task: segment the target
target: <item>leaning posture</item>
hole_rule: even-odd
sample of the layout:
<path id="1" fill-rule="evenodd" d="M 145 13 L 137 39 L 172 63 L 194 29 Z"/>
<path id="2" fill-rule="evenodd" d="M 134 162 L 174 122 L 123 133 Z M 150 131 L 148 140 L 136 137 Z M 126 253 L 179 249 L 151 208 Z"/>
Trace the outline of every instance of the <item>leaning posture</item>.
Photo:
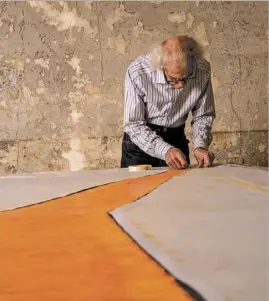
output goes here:
<path id="1" fill-rule="evenodd" d="M 125 80 L 124 125 L 124 133 L 122 145 L 121 167 L 127 167 L 131 165 L 149 164 L 156 167 L 167 165 L 175 169 L 186 168 L 189 164 L 189 141 L 185 135 L 185 123 L 189 113 L 192 112 L 192 129 L 193 133 L 194 155 L 198 163 L 198 167 L 208 167 L 213 163 L 208 149 L 212 141 L 212 125 L 215 115 L 214 99 L 212 89 L 210 64 L 201 56 L 196 43 L 193 39 L 187 36 L 174 36 L 165 41 L 149 55 L 138 57 L 128 68 Z"/>

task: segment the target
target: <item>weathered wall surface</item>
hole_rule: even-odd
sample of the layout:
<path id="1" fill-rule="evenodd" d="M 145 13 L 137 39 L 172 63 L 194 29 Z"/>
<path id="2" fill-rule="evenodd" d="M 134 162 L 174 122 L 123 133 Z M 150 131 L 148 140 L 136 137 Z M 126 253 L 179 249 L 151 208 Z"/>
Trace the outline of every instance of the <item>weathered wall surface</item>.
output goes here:
<path id="1" fill-rule="evenodd" d="M 188 34 L 196 38 L 205 48 L 205 56 L 212 64 L 212 78 L 215 93 L 217 116 L 214 126 L 214 141 L 212 146 L 219 162 L 225 162 L 267 165 L 267 130 L 268 126 L 267 107 L 267 4 L 263 2 L 100 2 L 29 2 L 0 2 L 0 173 L 25 172 L 52 170 L 73 170 L 115 167 L 119 165 L 123 109 L 123 79 L 128 64 L 139 55 L 147 52 L 152 45 L 174 34 Z"/>

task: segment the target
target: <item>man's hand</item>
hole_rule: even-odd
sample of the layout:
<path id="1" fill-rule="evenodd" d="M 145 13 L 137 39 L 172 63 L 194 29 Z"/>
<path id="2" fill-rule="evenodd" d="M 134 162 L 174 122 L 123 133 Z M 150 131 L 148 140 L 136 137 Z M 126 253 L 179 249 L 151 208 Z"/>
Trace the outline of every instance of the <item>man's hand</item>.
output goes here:
<path id="1" fill-rule="evenodd" d="M 208 167 L 210 167 L 212 165 L 214 158 L 214 157 L 213 153 L 208 152 L 208 150 L 201 148 L 196 148 L 194 151 L 194 155 L 197 161 L 197 168 Z"/>
<path id="2" fill-rule="evenodd" d="M 168 166 L 174 169 L 182 169 L 188 167 L 188 164 L 185 156 L 179 149 L 172 147 L 174 148 L 170 148 L 166 154 L 166 162 Z"/>

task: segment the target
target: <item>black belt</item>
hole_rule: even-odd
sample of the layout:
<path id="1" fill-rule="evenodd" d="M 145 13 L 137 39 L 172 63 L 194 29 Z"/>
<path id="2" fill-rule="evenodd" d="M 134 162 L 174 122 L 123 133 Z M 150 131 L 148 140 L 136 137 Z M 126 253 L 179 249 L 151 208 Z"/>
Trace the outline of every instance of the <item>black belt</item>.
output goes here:
<path id="1" fill-rule="evenodd" d="M 161 133 L 159 134 L 166 133 L 175 133 L 180 131 L 184 131 L 185 127 L 185 124 L 183 124 L 178 127 L 168 127 L 152 124 L 148 123 L 147 126 L 157 133 Z"/>

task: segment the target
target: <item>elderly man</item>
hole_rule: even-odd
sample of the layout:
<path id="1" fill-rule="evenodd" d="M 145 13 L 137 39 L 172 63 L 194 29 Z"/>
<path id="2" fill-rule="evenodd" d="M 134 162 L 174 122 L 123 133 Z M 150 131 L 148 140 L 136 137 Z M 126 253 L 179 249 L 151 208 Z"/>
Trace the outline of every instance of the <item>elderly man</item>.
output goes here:
<path id="1" fill-rule="evenodd" d="M 163 42 L 159 49 L 153 51 L 150 55 L 138 57 L 129 67 L 126 74 L 125 85 L 124 126 L 124 135 L 122 145 L 121 167 L 127 167 L 131 165 L 138 165 L 147 164 L 157 167 L 167 165 L 175 169 L 187 168 L 190 163 L 188 141 L 184 133 L 185 123 L 190 111 L 193 117 L 191 124 L 193 132 L 194 154 L 199 167 L 209 167 L 213 161 L 208 149 L 212 139 L 211 131 L 213 120 L 215 116 L 214 99 L 212 89 L 210 64 L 199 55 L 195 41 L 187 36 L 174 36 Z"/>

